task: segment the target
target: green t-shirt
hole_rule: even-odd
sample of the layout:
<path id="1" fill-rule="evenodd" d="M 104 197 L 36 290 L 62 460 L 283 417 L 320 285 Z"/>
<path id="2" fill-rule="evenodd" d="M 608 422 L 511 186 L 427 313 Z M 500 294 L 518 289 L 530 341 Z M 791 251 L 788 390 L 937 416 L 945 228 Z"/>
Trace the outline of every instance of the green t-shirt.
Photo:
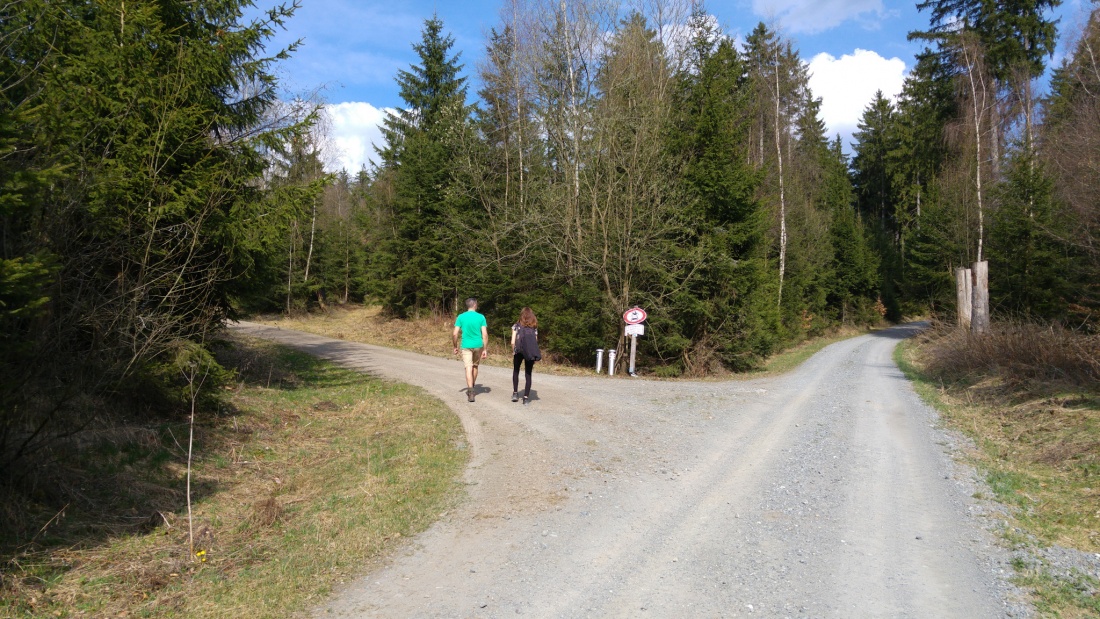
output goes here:
<path id="1" fill-rule="evenodd" d="M 485 345 L 482 336 L 482 327 L 487 327 L 487 323 L 485 317 L 481 314 L 473 310 L 469 310 L 456 317 L 455 326 L 461 328 L 461 337 L 460 348 L 481 348 Z"/>

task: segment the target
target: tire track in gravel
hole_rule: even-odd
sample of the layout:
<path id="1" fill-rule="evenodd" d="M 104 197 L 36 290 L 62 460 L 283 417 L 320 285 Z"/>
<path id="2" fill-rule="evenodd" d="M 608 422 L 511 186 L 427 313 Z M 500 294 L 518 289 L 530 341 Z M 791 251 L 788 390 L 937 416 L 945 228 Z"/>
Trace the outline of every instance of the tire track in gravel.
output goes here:
<path id="1" fill-rule="evenodd" d="M 759 494 L 761 486 L 767 483 L 767 476 L 759 473 L 775 467 L 775 459 L 783 457 L 778 447 L 789 434 L 789 430 L 824 376 L 817 373 L 807 389 L 788 394 L 785 400 L 770 405 L 778 414 L 751 414 L 744 409 L 736 416 L 734 425 L 716 435 L 700 451 L 711 454 L 698 470 L 686 475 L 673 496 L 668 496 L 658 517 L 649 517 L 649 525 L 638 533 L 630 546 L 633 550 L 618 569 L 621 573 L 612 580 L 623 583 L 622 589 L 627 592 L 610 598 L 596 616 L 635 616 L 638 611 L 665 611 L 680 607 L 700 611 L 698 587 L 678 577 L 689 573 L 688 581 L 704 582 L 709 578 L 679 568 L 678 564 L 700 554 L 699 540 L 711 540 L 709 530 L 723 523 L 715 515 L 727 511 L 726 506 L 742 503 L 746 498 Z M 635 592 L 647 592 L 649 600 L 636 603 Z M 560 612 L 573 608 L 572 604 L 558 604 Z M 586 597 L 595 597 L 595 592 L 590 590 Z M 707 570 L 713 574 L 721 574 L 720 570 Z M 645 544 L 650 537 L 656 541 Z"/>
<path id="2" fill-rule="evenodd" d="M 833 344 L 787 375 L 765 379 L 700 383 L 535 375 L 536 399 L 528 409 L 509 402 L 511 376 L 507 368 L 483 367 L 479 381 L 488 389 L 475 404 L 465 403 L 461 363 L 244 323 L 238 328 L 383 377 L 420 386 L 449 405 L 461 418 L 472 450 L 466 500 L 377 571 L 351 583 L 315 615 L 351 617 L 744 617 L 995 617 L 1028 615 L 1005 578 L 1008 558 L 978 517 L 971 471 L 953 464 L 941 443 L 951 441 L 936 426 L 936 414 L 919 401 L 890 358 L 895 343 L 915 330 L 902 327 Z"/>

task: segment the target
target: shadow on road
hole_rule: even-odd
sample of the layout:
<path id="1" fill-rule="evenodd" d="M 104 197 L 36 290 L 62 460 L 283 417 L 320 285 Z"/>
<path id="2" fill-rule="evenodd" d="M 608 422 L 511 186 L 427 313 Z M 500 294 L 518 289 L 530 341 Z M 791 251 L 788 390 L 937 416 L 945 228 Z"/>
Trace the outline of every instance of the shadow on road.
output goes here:
<path id="1" fill-rule="evenodd" d="M 903 340 L 914 336 L 925 330 L 931 325 L 926 321 L 919 321 L 895 326 L 884 330 L 871 333 L 872 336 L 877 337 L 898 340 Z"/>

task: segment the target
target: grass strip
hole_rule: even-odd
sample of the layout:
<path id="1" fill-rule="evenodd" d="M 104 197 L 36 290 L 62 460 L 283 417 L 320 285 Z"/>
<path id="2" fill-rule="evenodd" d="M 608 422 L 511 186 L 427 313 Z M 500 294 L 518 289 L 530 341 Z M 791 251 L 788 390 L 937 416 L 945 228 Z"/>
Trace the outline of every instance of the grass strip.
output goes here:
<path id="1" fill-rule="evenodd" d="M 195 556 L 189 556 L 186 509 L 163 510 L 143 529 L 90 536 L 97 528 L 90 515 L 74 510 L 49 530 L 49 537 L 12 555 L 3 569 L 0 591 L 0 615 L 15 617 L 127 616 L 138 617 L 286 617 L 321 602 L 330 591 L 394 550 L 403 539 L 423 530 L 458 498 L 457 482 L 467 459 L 460 422 L 442 403 L 416 388 L 365 376 L 276 345 L 234 337 L 219 354 L 224 365 L 238 368 L 240 379 L 220 414 L 200 412 L 196 425 L 197 457 L 193 467 Z M 77 464 L 87 469 L 109 465 L 136 485 L 181 487 L 186 463 L 172 437 L 186 437 L 186 423 L 155 432 L 157 444 L 138 449 L 148 457 L 125 457 L 136 450 L 128 443 L 114 443 L 89 450 Z"/>
<path id="2" fill-rule="evenodd" d="M 1100 552 L 1100 428 L 1100 396 L 1078 385 L 1007 385 L 994 372 L 948 381 L 929 372 L 924 356 L 936 342 L 932 340 L 906 340 L 895 349 L 894 359 L 922 399 L 938 410 L 946 425 L 971 437 L 976 449 L 966 457 L 983 475 L 995 499 L 1010 508 L 1010 525 L 1004 532 L 1007 541 L 1016 548 L 1032 545 L 1043 547 L 1055 545 L 1091 553 Z M 1070 617 L 1100 617 L 1100 583 L 1094 575 L 1055 569 L 1044 560 L 1039 552 L 1035 561 L 1017 562 L 1017 583 L 1032 591 L 1037 609 L 1045 616 Z"/>

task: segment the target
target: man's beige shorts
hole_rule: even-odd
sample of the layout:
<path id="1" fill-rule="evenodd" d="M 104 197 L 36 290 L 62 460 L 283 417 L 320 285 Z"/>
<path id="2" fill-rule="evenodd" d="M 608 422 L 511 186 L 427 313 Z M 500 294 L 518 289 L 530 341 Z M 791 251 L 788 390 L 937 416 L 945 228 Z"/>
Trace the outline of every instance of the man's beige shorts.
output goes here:
<path id="1" fill-rule="evenodd" d="M 482 355 L 483 348 L 462 348 L 461 352 L 463 363 L 466 368 L 478 368 Z"/>

